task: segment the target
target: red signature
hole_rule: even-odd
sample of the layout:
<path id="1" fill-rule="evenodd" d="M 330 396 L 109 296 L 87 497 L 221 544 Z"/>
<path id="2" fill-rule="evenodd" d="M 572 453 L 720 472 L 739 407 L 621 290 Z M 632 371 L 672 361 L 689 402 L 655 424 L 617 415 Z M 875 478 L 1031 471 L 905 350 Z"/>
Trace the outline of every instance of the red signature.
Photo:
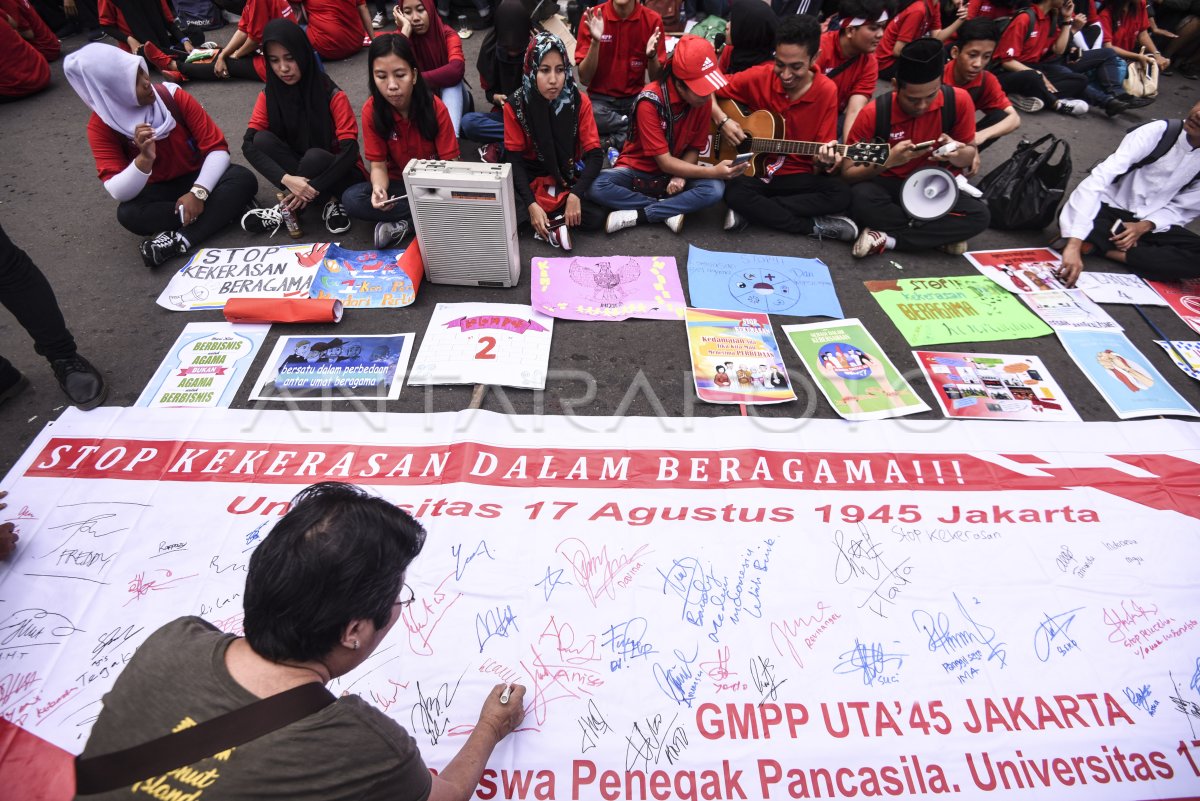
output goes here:
<path id="1" fill-rule="evenodd" d="M 414 654 L 427 656 L 434 654 L 430 641 L 434 631 L 440 623 L 451 606 L 464 596 L 460 592 L 449 593 L 443 589 L 445 583 L 455 576 L 452 571 L 438 586 L 429 597 L 407 607 L 402 615 L 405 626 L 409 633 L 409 646 Z"/>
<path id="2" fill-rule="evenodd" d="M 621 555 L 613 559 L 608 558 L 607 546 L 601 549 L 599 555 L 593 557 L 586 543 L 576 538 L 568 538 L 560 543 L 556 549 L 569 563 L 579 584 L 584 587 L 593 606 L 601 595 L 606 595 L 610 598 L 615 598 L 614 585 L 623 568 L 634 563 L 643 553 L 650 553 L 648 545 L 642 545 L 629 556 Z"/>
<path id="3" fill-rule="evenodd" d="M 161 568 L 150 572 L 163 574 L 162 578 L 152 578 L 147 581 L 145 572 L 139 572 L 128 582 L 128 592 L 134 596 L 122 606 L 127 606 L 134 601 L 139 600 L 151 592 L 170 589 L 177 583 L 194 577 L 198 574 L 183 576 L 173 576 L 172 570 Z"/>

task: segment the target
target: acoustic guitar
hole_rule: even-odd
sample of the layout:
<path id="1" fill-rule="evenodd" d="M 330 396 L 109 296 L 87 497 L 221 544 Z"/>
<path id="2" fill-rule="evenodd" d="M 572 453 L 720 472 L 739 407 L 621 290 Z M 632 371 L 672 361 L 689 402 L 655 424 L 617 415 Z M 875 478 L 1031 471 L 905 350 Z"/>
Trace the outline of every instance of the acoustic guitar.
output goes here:
<path id="1" fill-rule="evenodd" d="M 714 126 L 707 145 L 700 155 L 700 161 L 711 164 L 730 159 L 741 153 L 754 153 L 745 174 L 752 177 L 762 169 L 762 156 L 770 154 L 790 154 L 814 156 L 825 143 L 790 140 L 783 138 L 785 133 L 784 122 L 780 116 L 766 110 L 757 110 L 748 114 L 734 101 L 722 98 L 717 104 L 731 119 L 739 124 L 747 135 L 744 141 L 736 145 L 724 136 L 721 128 Z M 884 164 L 891 153 L 888 144 L 858 143 L 848 145 L 835 144 L 835 150 L 855 164 Z"/>

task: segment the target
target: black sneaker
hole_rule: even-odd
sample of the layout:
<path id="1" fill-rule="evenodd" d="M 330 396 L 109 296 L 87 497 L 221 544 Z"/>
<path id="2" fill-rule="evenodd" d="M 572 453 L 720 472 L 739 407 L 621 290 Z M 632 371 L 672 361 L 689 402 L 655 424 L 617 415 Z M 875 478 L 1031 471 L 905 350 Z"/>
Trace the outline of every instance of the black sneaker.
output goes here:
<path id="1" fill-rule="evenodd" d="M 1112 117 L 1116 116 L 1129 109 L 1129 105 L 1116 97 L 1113 97 L 1105 103 L 1103 108 L 1107 116 Z"/>
<path id="2" fill-rule="evenodd" d="M 18 396 L 29 387 L 29 382 L 27 378 L 18 372 L 16 381 L 8 386 L 0 390 L 0 404 Z"/>
<path id="3" fill-rule="evenodd" d="M 322 215 L 325 225 L 328 231 L 332 234 L 340 234 L 349 230 L 351 226 L 351 219 L 340 202 L 336 199 L 331 199 L 325 204 Z"/>
<path id="4" fill-rule="evenodd" d="M 1117 99 L 1124 103 L 1131 109 L 1142 108 L 1150 105 L 1154 103 L 1156 99 L 1155 97 L 1135 97 L 1126 93 L 1123 93 L 1117 96 Z"/>
<path id="5" fill-rule="evenodd" d="M 103 377 L 93 365 L 77 353 L 72 357 L 51 361 L 51 366 L 61 388 L 74 405 L 85 411 L 100 405 L 107 398 L 108 388 Z"/>
<path id="6" fill-rule="evenodd" d="M 165 231 L 152 238 L 144 240 L 140 245 L 139 249 L 145 265 L 152 268 L 160 266 L 173 257 L 187 252 L 188 244 L 181 234 L 174 231 Z"/>

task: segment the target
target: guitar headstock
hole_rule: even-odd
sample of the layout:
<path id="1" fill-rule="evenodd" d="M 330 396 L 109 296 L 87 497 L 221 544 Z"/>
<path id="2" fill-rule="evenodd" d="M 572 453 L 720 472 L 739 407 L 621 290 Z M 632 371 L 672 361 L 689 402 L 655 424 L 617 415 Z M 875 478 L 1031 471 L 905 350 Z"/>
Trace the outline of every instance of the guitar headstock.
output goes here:
<path id="1" fill-rule="evenodd" d="M 889 144 L 864 142 L 847 145 L 845 157 L 856 165 L 876 164 L 881 165 L 886 162 L 890 154 L 890 148 Z"/>

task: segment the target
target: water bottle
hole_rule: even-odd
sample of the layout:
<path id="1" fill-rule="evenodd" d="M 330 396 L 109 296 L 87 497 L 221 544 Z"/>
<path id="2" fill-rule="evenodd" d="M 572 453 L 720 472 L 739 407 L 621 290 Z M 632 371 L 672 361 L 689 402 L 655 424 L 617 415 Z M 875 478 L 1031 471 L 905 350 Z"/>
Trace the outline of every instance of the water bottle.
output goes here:
<path id="1" fill-rule="evenodd" d="M 606 154 L 607 166 L 612 168 L 616 163 L 619 156 L 619 151 L 614 147 L 609 146 Z"/>
<path id="2" fill-rule="evenodd" d="M 285 204 L 285 195 L 281 192 L 276 194 L 279 202 L 278 207 L 288 233 L 293 238 L 299 238 L 303 236 L 302 230 L 294 213 Z"/>

